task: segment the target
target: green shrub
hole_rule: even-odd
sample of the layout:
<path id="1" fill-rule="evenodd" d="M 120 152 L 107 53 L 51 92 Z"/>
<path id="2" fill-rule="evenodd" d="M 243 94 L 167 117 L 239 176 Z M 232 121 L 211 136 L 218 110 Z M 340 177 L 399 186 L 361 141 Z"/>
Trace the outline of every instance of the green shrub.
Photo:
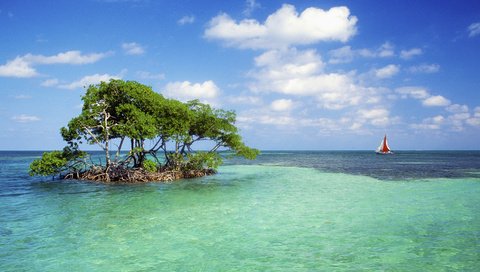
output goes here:
<path id="1" fill-rule="evenodd" d="M 154 161 L 150 160 L 145 160 L 144 162 L 143 160 L 142 168 L 148 172 L 149 172 L 153 173 L 157 171 L 157 165 Z"/>
<path id="2" fill-rule="evenodd" d="M 187 168 L 193 170 L 201 170 L 206 168 L 213 169 L 217 169 L 222 163 L 223 162 L 221 157 L 218 153 L 214 152 L 197 152 L 195 153 L 189 153 L 187 156 L 188 159 Z"/>
<path id="3" fill-rule="evenodd" d="M 68 161 L 63 152 L 59 151 L 54 151 L 50 152 L 44 152 L 41 158 L 34 160 L 31 164 L 29 173 L 31 176 L 35 175 L 39 175 L 46 176 L 58 174 L 62 172 L 67 167 Z"/>

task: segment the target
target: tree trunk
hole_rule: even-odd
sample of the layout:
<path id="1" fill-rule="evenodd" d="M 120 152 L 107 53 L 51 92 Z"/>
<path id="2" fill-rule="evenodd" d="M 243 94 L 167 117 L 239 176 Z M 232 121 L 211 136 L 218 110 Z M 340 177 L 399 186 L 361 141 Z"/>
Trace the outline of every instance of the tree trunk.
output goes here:
<path id="1" fill-rule="evenodd" d="M 118 158 L 119 160 L 121 150 L 125 137 L 122 137 L 116 153 L 115 160 L 115 162 L 118 162 Z"/>
<path id="2" fill-rule="evenodd" d="M 107 108 L 103 109 L 104 125 L 103 123 L 104 129 L 104 134 L 105 146 L 104 151 L 105 149 L 106 165 L 105 169 L 106 181 L 108 182 L 110 181 L 109 172 L 111 163 L 110 159 L 109 148 L 109 131 L 108 120 L 110 116 L 108 112 L 107 113 L 106 109 Z"/>

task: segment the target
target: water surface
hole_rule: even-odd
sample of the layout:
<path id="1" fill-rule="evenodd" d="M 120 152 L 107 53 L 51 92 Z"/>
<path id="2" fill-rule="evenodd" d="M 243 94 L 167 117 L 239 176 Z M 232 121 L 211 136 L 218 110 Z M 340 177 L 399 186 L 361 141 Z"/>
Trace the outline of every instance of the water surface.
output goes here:
<path id="1" fill-rule="evenodd" d="M 168 184 L 108 185 L 72 181 L 64 182 L 27 176 L 28 164 L 42 153 L 34 152 L 0 152 L 0 271 L 234 271 L 379 271 L 477 271 L 480 264 L 480 203 L 479 152 L 408 152 L 391 156 L 379 156 L 365 152 L 265 152 L 254 163 L 231 158 L 220 170 L 218 175 Z"/>

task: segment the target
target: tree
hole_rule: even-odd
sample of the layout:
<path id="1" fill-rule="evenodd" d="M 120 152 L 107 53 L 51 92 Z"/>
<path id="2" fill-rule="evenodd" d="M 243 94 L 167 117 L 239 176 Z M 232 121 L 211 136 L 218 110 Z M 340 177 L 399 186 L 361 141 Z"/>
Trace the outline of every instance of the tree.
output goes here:
<path id="1" fill-rule="evenodd" d="M 185 103 L 172 99 L 167 99 L 155 92 L 149 87 L 133 81 L 112 80 L 108 83 L 103 82 L 97 85 L 90 85 L 82 99 L 84 103 L 80 115 L 72 119 L 66 127 L 61 128 L 61 135 L 68 144 L 68 150 L 76 151 L 82 143 L 97 145 L 105 152 L 105 165 L 94 165 L 95 169 L 102 169 L 104 180 L 108 182 L 111 175 L 118 177 L 120 172 L 129 174 L 130 169 L 145 169 L 152 173 L 154 169 L 179 171 L 192 170 L 199 171 L 206 168 L 217 168 L 221 163 L 221 158 L 216 151 L 222 148 L 233 150 L 235 154 L 253 160 L 260 151 L 248 147 L 244 144 L 235 125 L 235 112 L 213 108 L 196 100 Z M 72 162 L 78 159 L 58 151 L 45 154 L 40 160 L 33 161 L 31 174 L 44 174 L 64 172 L 73 166 Z M 213 143 L 213 147 L 208 152 L 195 152 L 192 147 L 198 141 L 209 141 Z M 120 158 L 120 153 L 125 141 L 130 141 L 130 149 L 127 158 Z M 118 142 L 115 159 L 110 156 L 112 140 Z M 148 160 L 147 155 L 153 157 L 155 166 Z M 147 147 L 146 140 L 152 140 L 153 144 Z"/>

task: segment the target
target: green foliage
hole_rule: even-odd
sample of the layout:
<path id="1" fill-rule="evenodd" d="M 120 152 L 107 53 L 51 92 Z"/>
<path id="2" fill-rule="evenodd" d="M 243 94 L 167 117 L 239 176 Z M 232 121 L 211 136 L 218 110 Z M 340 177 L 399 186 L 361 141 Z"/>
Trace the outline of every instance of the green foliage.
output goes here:
<path id="1" fill-rule="evenodd" d="M 221 157 L 218 153 L 214 152 L 197 152 L 195 153 L 190 153 L 187 155 L 188 161 L 186 168 L 189 170 L 201 170 L 206 168 L 213 169 L 217 169 L 222 163 L 223 162 Z"/>
<path id="2" fill-rule="evenodd" d="M 31 176 L 35 175 L 39 175 L 46 176 L 58 174 L 65 169 L 66 165 L 67 165 L 68 161 L 64 156 L 63 158 L 63 152 L 59 151 L 53 151 L 51 152 L 44 152 L 41 159 L 37 159 L 32 162 L 30 166 L 30 169 L 29 173 Z"/>
<path id="3" fill-rule="evenodd" d="M 148 172 L 149 172 L 153 173 L 157 171 L 157 165 L 154 161 L 150 160 L 144 160 L 142 166 L 142 168 Z"/>
<path id="4" fill-rule="evenodd" d="M 85 152 L 67 147 L 62 151 L 44 152 L 41 158 L 33 161 L 30 165 L 30 169 L 29 173 L 31 176 L 36 175 L 46 176 L 59 174 L 66 170 L 70 170 L 77 171 L 79 166 L 75 161 L 86 156 Z"/>
<path id="5" fill-rule="evenodd" d="M 156 171 L 157 163 L 146 159 L 146 155 L 153 156 L 158 161 L 158 154 L 165 154 L 165 166 L 178 170 L 191 169 L 217 168 L 222 162 L 221 157 L 215 152 L 220 149 L 232 150 L 235 155 L 242 156 L 248 159 L 253 159 L 259 154 L 258 150 L 250 148 L 244 144 L 235 124 L 236 116 L 234 112 L 213 108 L 196 100 L 185 103 L 172 99 L 167 99 L 155 92 L 149 87 L 134 81 L 113 80 L 89 86 L 82 98 L 83 102 L 82 112 L 76 117 L 70 120 L 67 126 L 61 128 L 60 133 L 69 146 L 62 152 L 58 151 L 47 153 L 39 160 L 34 161 L 31 166 L 31 174 L 47 175 L 59 173 L 66 170 L 78 169 L 76 162 L 82 155 L 77 147 L 82 143 L 95 144 L 101 147 L 105 152 L 107 165 L 105 172 L 109 169 L 109 156 L 110 140 L 118 139 L 127 146 L 130 142 L 129 156 L 123 161 L 116 162 L 123 165 L 131 165 L 144 168 L 148 171 Z M 214 146 L 209 152 L 194 152 L 192 146 L 199 141 L 208 141 L 213 142 Z M 145 144 L 145 140 L 152 140 L 155 146 L 147 148 Z M 174 151 L 168 150 L 167 146 L 174 147 Z"/>
<path id="6" fill-rule="evenodd" d="M 177 153 L 169 153 L 167 156 L 167 158 L 168 166 L 174 169 L 175 170 L 181 170 L 182 166 L 183 168 L 185 164 L 185 159 L 183 154 Z"/>
<path id="7" fill-rule="evenodd" d="M 258 154 L 260 153 L 259 150 L 250 148 L 244 144 L 241 137 L 238 133 L 238 128 L 234 125 L 236 118 L 234 111 L 229 111 L 213 109 L 208 105 L 200 103 L 198 100 L 194 100 L 187 103 L 187 104 L 193 112 L 193 118 L 190 133 L 192 136 L 197 135 L 200 139 L 207 138 L 216 142 L 218 147 L 224 147 L 234 151 L 237 156 L 242 156 L 248 159 L 255 159 Z"/>

